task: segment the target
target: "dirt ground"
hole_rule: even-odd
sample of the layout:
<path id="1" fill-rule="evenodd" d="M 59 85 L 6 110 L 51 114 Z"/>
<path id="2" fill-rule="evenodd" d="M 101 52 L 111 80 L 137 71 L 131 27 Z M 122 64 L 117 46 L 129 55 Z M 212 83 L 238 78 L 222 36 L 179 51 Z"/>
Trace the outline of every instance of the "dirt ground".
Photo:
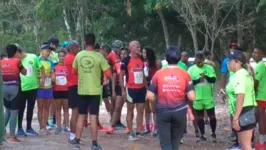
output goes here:
<path id="1" fill-rule="evenodd" d="M 216 112 L 218 124 L 217 129 L 217 134 L 218 144 L 213 144 L 210 140 L 210 127 L 206 125 L 206 135 L 209 140 L 205 143 L 197 143 L 197 139 L 194 135 L 194 130 L 190 121 L 188 124 L 188 134 L 185 135 L 184 140 L 185 143 L 181 146 L 180 150 L 190 150 L 194 149 L 201 150 L 225 150 L 227 146 L 227 136 L 230 129 L 229 116 L 227 106 L 227 104 L 224 104 L 217 98 Z M 144 138 L 133 142 L 127 141 L 127 136 L 124 131 L 117 131 L 113 134 L 109 135 L 103 132 L 99 133 L 98 141 L 104 150 L 139 150 L 143 149 L 152 150 L 160 150 L 159 139 L 151 136 L 147 136 Z M 0 150 L 71 150 L 73 146 L 67 143 L 68 136 L 63 133 L 59 135 L 53 134 L 49 136 L 40 136 L 36 137 L 34 136 L 22 137 L 18 138 L 22 140 L 22 144 L 13 144 L 5 143 L 0 146 Z M 84 143 L 80 149 L 90 149 L 91 143 L 90 133 L 88 129 L 84 129 L 82 140 Z M 105 126 L 109 127 L 109 117 L 105 110 L 103 106 L 101 106 L 100 120 Z M 38 126 L 36 107 L 35 111 L 33 123 L 33 127 L 38 131 Z M 123 123 L 125 123 L 126 106 L 123 110 Z"/>

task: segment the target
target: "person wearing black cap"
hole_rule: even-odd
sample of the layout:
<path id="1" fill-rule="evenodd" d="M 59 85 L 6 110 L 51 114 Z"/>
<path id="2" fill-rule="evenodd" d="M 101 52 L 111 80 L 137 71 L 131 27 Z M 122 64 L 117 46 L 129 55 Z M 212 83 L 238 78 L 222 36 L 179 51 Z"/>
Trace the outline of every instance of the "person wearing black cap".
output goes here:
<path id="1" fill-rule="evenodd" d="M 242 150 L 251 150 L 252 138 L 253 131 L 256 126 L 255 107 L 257 105 L 255 99 L 255 95 L 254 86 L 254 82 L 252 77 L 249 72 L 245 69 L 246 61 L 245 56 L 242 51 L 234 50 L 228 57 L 229 61 L 228 63 L 228 67 L 231 72 L 230 79 L 226 87 L 226 91 L 228 96 L 229 109 L 231 114 L 233 117 L 232 122 L 233 128 L 237 133 L 238 140 Z"/>
<path id="2" fill-rule="evenodd" d="M 231 74 L 228 68 L 228 63 L 229 59 L 228 56 L 226 56 L 223 61 L 221 67 L 221 75 L 220 86 L 221 88 L 219 94 L 220 94 L 222 95 L 222 99 L 225 103 L 226 98 L 226 94 L 225 89 L 227 83 L 230 77 L 230 73 Z M 230 41 L 229 49 L 228 51 L 229 53 L 235 50 L 240 48 L 239 45 L 236 40 L 231 40 L 233 41 Z M 234 142 L 236 138 L 236 134 L 233 130 L 229 133 L 229 136 L 228 137 L 230 141 Z"/>

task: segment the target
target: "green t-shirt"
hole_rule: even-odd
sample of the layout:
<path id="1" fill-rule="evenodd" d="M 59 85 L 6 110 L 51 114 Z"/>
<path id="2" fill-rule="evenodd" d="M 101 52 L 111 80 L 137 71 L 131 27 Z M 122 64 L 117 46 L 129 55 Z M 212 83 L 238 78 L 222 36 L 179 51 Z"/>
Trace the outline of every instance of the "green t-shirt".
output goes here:
<path id="1" fill-rule="evenodd" d="M 73 65 L 73 69 L 74 68 L 78 70 L 78 94 L 81 95 L 101 95 L 102 91 L 101 85 L 101 73 L 105 71 L 110 67 L 107 61 L 106 60 L 99 52 L 85 50 L 80 52 L 76 55 Z"/>
<path id="2" fill-rule="evenodd" d="M 257 65 L 255 69 L 255 80 L 259 81 L 259 83 L 256 93 L 256 100 L 261 100 L 266 101 L 266 67 L 263 61 L 260 61 Z"/>
<path id="3" fill-rule="evenodd" d="M 250 106 L 255 106 L 257 105 L 255 101 L 255 92 L 253 86 L 254 88 L 254 82 L 252 77 L 248 72 L 248 71 L 243 68 L 239 70 L 232 75 L 229 82 L 226 87 L 226 91 L 228 95 L 229 99 L 229 107 L 230 113 L 233 115 L 235 113 L 236 105 L 236 95 L 241 93 L 246 95 L 245 96 L 243 107 Z"/>
<path id="4" fill-rule="evenodd" d="M 187 68 L 186 64 L 181 61 L 179 61 L 177 65 L 179 67 L 184 70 L 187 70 Z M 163 65 L 162 63 L 162 68 L 166 68 L 168 65 L 168 63 L 164 63 Z"/>
<path id="5" fill-rule="evenodd" d="M 49 58 L 51 60 L 52 60 L 53 63 L 56 64 L 59 62 L 58 53 L 54 51 L 51 51 Z"/>
<path id="6" fill-rule="evenodd" d="M 22 91 L 26 91 L 36 89 L 39 87 L 38 76 L 38 72 L 42 67 L 42 66 L 41 62 L 40 62 L 38 57 L 34 54 L 27 53 L 25 58 L 24 58 L 21 60 L 23 67 L 27 70 L 27 74 L 25 75 L 20 74 L 21 84 Z"/>
<path id="7" fill-rule="evenodd" d="M 213 88 L 213 84 L 209 83 L 205 78 L 205 81 L 199 83 L 194 86 L 196 93 L 196 100 L 214 100 Z M 188 70 L 188 72 L 193 80 L 198 80 L 201 76 L 202 73 L 209 77 L 215 77 L 216 79 L 216 75 L 215 71 L 213 67 L 207 64 L 204 64 L 202 68 L 200 68 L 196 65 L 191 66 Z"/>

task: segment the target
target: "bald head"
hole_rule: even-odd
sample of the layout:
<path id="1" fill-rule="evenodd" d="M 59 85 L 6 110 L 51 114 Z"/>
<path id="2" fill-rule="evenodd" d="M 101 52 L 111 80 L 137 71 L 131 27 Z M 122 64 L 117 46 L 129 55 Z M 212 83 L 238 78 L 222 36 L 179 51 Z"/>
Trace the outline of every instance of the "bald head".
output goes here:
<path id="1" fill-rule="evenodd" d="M 141 46 L 139 42 L 137 41 L 131 41 L 129 45 L 129 49 L 131 53 L 131 54 L 136 55 L 140 55 L 141 53 L 141 47 L 140 49 Z"/>
<path id="2" fill-rule="evenodd" d="M 188 63 L 189 55 L 186 51 L 183 51 L 181 54 L 181 61 L 185 63 Z"/>

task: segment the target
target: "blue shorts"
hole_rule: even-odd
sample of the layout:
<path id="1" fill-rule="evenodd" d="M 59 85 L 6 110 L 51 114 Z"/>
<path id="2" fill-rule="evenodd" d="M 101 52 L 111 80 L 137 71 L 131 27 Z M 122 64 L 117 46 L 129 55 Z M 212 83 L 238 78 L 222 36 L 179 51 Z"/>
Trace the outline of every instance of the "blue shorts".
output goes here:
<path id="1" fill-rule="evenodd" d="M 40 99 L 53 99 L 53 88 L 45 89 L 39 88 L 37 94 L 37 98 Z"/>

